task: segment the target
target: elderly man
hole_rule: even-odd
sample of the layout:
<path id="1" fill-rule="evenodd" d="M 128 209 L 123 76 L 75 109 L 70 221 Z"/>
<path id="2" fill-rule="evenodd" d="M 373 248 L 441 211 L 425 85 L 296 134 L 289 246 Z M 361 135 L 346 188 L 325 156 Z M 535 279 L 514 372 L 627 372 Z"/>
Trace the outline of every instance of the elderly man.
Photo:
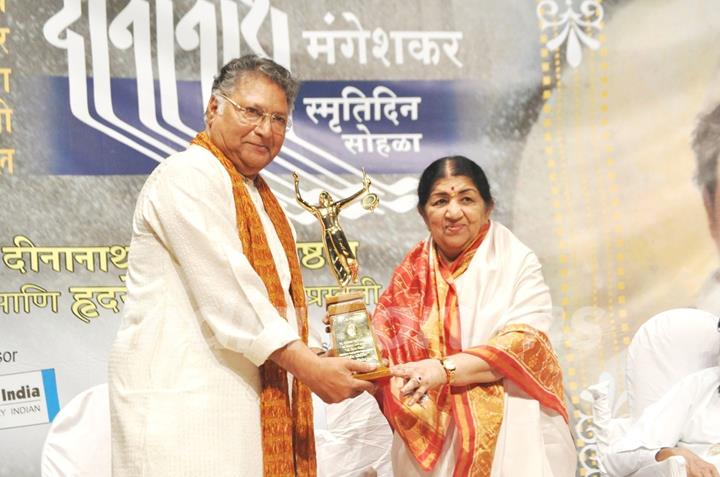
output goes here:
<path id="1" fill-rule="evenodd" d="M 697 180 L 701 189 L 703 200 L 707 215 L 710 232 L 716 244 L 720 247 L 720 187 L 718 187 L 718 159 L 720 155 L 720 102 L 700 117 L 695 132 L 693 143 L 697 164 Z M 720 269 L 711 275 L 705 283 L 699 294 L 697 304 L 698 308 L 715 313 L 720 313 Z"/>
<path id="2" fill-rule="evenodd" d="M 247 476 L 312 476 L 316 473 L 310 390 L 328 402 L 337 402 L 373 388 L 371 384 L 353 378 L 353 372 L 368 372 L 373 366 L 341 358 L 320 358 L 306 346 L 308 329 L 303 286 L 291 227 L 278 203 L 259 173 L 276 157 L 283 143 L 298 85 L 287 70 L 272 61 L 249 55 L 228 62 L 215 80 L 206 112 L 206 127 L 183 152 L 172 155 L 156 168 L 142 188 L 134 216 L 127 285 L 128 293 L 123 319 L 109 360 L 113 471 L 114 477 Z"/>
<path id="3" fill-rule="evenodd" d="M 655 461 L 662 461 L 672 456 L 681 456 L 685 459 L 688 477 L 720 477 L 720 358 L 718 366 L 702 370 L 689 375 L 677 383 L 658 401 L 646 408 L 624 437 L 612 445 L 606 457 L 605 465 L 610 476 L 625 477 Z"/>

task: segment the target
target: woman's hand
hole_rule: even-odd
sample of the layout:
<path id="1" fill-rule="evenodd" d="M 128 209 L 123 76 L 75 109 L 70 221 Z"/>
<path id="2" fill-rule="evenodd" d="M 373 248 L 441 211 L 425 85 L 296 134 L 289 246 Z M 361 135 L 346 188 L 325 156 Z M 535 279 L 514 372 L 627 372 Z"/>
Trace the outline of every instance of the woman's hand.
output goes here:
<path id="1" fill-rule="evenodd" d="M 391 372 L 394 377 L 402 378 L 401 394 L 410 397 L 406 404 L 410 406 L 418 402 L 422 404 L 422 400 L 426 397 L 427 392 L 447 383 L 447 376 L 444 368 L 438 359 L 425 359 L 423 360 L 396 365 L 390 368 Z"/>

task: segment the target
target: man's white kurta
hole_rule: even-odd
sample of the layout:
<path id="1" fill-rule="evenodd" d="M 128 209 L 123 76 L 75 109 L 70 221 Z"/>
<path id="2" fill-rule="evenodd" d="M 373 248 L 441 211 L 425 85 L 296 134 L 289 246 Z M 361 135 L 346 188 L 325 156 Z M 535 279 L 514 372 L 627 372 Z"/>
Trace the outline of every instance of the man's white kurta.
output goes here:
<path id="1" fill-rule="evenodd" d="M 606 457 L 606 466 L 612 475 L 625 476 L 654 462 L 657 452 L 663 447 L 683 447 L 687 448 L 703 459 L 713 464 L 720 470 L 720 395 L 717 390 L 720 383 L 720 368 L 715 367 L 699 371 L 688 376 L 674 386 L 658 401 L 645 409 L 638 420 L 632 425 L 625 437 L 613 443 Z"/>
<path id="2" fill-rule="evenodd" d="M 465 272 L 456 280 L 463 349 L 487 343 L 500 330 L 510 324 L 526 324 L 548 334 L 552 321 L 550 293 L 542 275 L 541 266 L 535 254 L 515 237 L 507 228 L 493 221 L 488 232 Z M 574 477 L 576 465 L 576 453 L 569 429 L 562 416 L 544 407 L 524 393 L 509 380 L 504 380 L 505 394 L 505 412 L 496 448 L 492 472 L 493 477 L 527 476 L 532 477 Z M 394 435 L 392 457 L 395 474 L 399 476 L 451 477 L 455 464 L 455 449 L 459 444 L 453 425 L 438 463 L 430 474 L 421 470 L 398 434 Z"/>
<path id="3" fill-rule="evenodd" d="M 112 430 L 113 475 L 117 477 L 262 476 L 259 367 L 273 351 L 298 338 L 294 311 L 290 306 L 288 323 L 271 305 L 264 285 L 244 255 L 237 230 L 235 206 L 230 178 L 220 162 L 206 149 L 194 145 L 162 162 L 148 179 L 139 197 L 134 217 L 127 283 L 128 293 L 121 325 L 109 359 L 109 370 Z M 263 225 L 289 305 L 292 301 L 289 295 L 290 271 L 282 246 L 252 184 L 246 183 Z"/>

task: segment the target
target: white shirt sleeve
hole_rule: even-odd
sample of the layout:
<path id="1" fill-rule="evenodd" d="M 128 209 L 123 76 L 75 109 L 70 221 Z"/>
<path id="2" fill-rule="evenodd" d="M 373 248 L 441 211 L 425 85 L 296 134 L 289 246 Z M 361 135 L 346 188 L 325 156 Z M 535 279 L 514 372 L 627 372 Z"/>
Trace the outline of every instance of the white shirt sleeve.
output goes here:
<path id="1" fill-rule="evenodd" d="M 691 416 L 693 403 L 695 399 L 696 392 L 691 382 L 686 379 L 679 382 L 673 387 L 658 401 L 647 407 L 625 436 L 612 444 L 606 456 L 605 465 L 609 475 L 626 476 L 656 461 L 655 456 L 662 447 L 675 447 L 682 437 L 683 429 L 685 424 Z"/>
<path id="2" fill-rule="evenodd" d="M 655 457 L 660 449 L 652 449 L 639 448 L 621 452 L 612 452 L 606 456 L 605 467 L 608 475 L 619 477 L 627 476 L 642 468 L 647 466 L 655 462 Z"/>
<path id="3" fill-rule="evenodd" d="M 243 354 L 256 365 L 262 364 L 272 352 L 299 338 L 297 331 L 277 311 L 269 300 L 265 286 L 243 253 L 236 224 L 236 214 L 230 180 L 220 163 L 214 164 L 215 158 L 206 154 L 188 153 L 167 161 L 149 186 L 141 211 L 144 220 L 150 230 L 173 257 L 181 272 L 189 295 L 197 307 L 197 312 L 213 331 L 221 345 Z"/>

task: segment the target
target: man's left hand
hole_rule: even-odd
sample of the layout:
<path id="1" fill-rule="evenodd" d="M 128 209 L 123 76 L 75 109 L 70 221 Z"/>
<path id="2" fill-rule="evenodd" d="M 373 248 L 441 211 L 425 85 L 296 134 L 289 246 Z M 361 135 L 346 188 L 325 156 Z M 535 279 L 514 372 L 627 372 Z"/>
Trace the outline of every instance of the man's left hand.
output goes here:
<path id="1" fill-rule="evenodd" d="M 686 462 L 687 477 L 720 477 L 720 474 L 715 466 L 709 463 L 701 458 L 689 449 L 676 447 L 674 448 L 664 448 L 659 451 L 656 456 L 657 462 L 662 461 L 672 456 L 677 455 L 683 457 Z"/>

